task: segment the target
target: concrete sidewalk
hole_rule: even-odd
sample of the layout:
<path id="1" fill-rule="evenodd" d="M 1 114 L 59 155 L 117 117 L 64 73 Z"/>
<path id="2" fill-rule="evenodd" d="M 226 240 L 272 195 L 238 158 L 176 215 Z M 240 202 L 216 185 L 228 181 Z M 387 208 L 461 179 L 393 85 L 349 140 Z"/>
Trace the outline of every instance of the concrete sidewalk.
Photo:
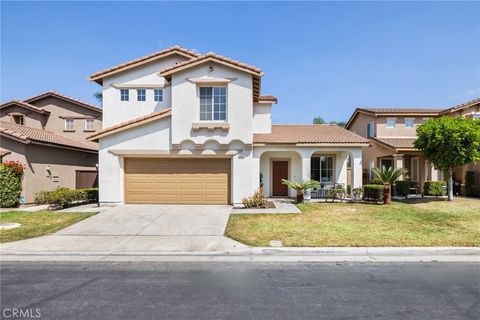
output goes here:
<path id="1" fill-rule="evenodd" d="M 314 248 L 282 248 L 260 247 L 249 247 L 229 249 L 214 248 L 218 250 L 203 251 L 191 250 L 192 251 L 177 250 L 161 251 L 157 250 L 143 251 L 138 251 L 133 243 L 129 248 L 124 246 L 122 239 L 110 239 L 123 249 L 119 250 L 108 250 L 107 247 L 112 243 L 105 243 L 105 247 L 97 245 L 94 250 L 87 248 L 83 250 L 66 252 L 51 250 L 40 252 L 23 250 L 22 252 L 6 250 L 0 252 L 2 261 L 271 261 L 300 262 L 340 262 L 345 261 L 376 262 L 394 262 L 398 261 L 413 262 L 451 261 L 462 262 L 480 262 L 480 247 L 406 247 L 400 248 L 378 247 L 354 247 L 334 248 L 330 247 Z M 95 239 L 100 243 L 103 239 Z M 199 244 L 200 248 L 206 244 Z"/>

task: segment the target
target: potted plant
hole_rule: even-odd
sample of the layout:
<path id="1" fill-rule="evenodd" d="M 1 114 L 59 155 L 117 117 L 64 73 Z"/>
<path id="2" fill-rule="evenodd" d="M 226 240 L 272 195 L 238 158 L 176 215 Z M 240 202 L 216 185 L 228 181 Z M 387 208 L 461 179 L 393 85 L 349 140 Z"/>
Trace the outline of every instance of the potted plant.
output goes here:
<path id="1" fill-rule="evenodd" d="M 319 188 L 321 184 L 317 181 L 313 180 L 303 180 L 299 182 L 293 182 L 288 180 L 282 179 L 282 184 L 286 185 L 290 188 L 296 191 L 296 199 L 297 203 L 299 203 L 303 202 L 304 196 L 304 192 L 309 189 L 314 188 Z"/>

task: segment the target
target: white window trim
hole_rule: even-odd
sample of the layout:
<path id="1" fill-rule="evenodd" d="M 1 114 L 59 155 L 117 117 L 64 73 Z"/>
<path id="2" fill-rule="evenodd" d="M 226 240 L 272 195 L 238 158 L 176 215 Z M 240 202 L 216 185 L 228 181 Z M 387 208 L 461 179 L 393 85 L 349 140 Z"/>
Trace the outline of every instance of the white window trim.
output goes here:
<path id="1" fill-rule="evenodd" d="M 136 89 L 136 97 L 137 102 L 146 102 L 147 100 L 147 90 L 144 88 L 140 88 Z M 142 89 L 145 93 L 144 95 L 145 99 L 143 100 L 139 100 L 139 93 Z"/>
<path id="2" fill-rule="evenodd" d="M 163 89 L 154 89 L 153 92 L 153 97 L 155 102 L 163 102 Z M 160 100 L 156 100 L 156 91 L 160 91 L 161 93 L 160 97 L 162 98 Z"/>
<path id="3" fill-rule="evenodd" d="M 216 85 L 217 86 L 207 85 L 201 85 L 203 86 L 198 86 L 198 109 L 197 114 L 198 120 L 199 122 L 208 123 L 216 122 L 217 123 L 224 123 L 228 122 L 228 86 Z M 202 120 L 200 119 L 201 107 L 200 88 L 212 88 L 212 119 L 214 113 L 213 106 L 214 102 L 213 95 L 213 88 L 215 88 L 216 87 L 221 87 L 225 88 L 226 107 L 225 110 L 225 120 L 213 120 L 215 119 L 209 120 Z"/>
<path id="4" fill-rule="evenodd" d="M 415 118 L 404 118 L 404 127 L 410 129 L 415 127 Z M 410 127 L 407 126 L 407 121 L 412 121 L 412 126 Z"/>
<path id="5" fill-rule="evenodd" d="M 389 129 L 394 129 L 396 126 L 396 122 L 397 118 L 393 118 L 389 117 L 390 118 L 386 118 L 386 127 Z M 393 127 L 390 127 L 388 123 L 390 121 L 394 121 L 394 123 Z"/>
<path id="6" fill-rule="evenodd" d="M 67 131 L 74 130 L 75 130 L 74 121 L 74 119 L 68 118 L 64 120 L 64 130 L 69 130 Z M 71 120 L 72 127 L 70 129 L 67 124 L 67 122 L 68 124 Z"/>
<path id="7" fill-rule="evenodd" d="M 95 129 L 95 120 L 93 119 L 85 119 L 85 125 L 84 129 L 90 131 L 96 130 Z M 91 128 L 88 127 L 88 123 L 91 122 L 92 126 Z"/>
<path id="8" fill-rule="evenodd" d="M 120 101 L 123 102 L 128 102 L 130 99 L 130 90 L 126 88 L 122 89 L 120 89 Z M 127 100 L 122 100 L 123 94 L 122 96 L 122 91 L 124 91 L 124 89 L 127 93 L 127 96 L 126 94 Z"/>
<path id="9" fill-rule="evenodd" d="M 373 171 L 373 170 L 375 167 L 375 160 L 370 160 L 369 167 L 369 180 L 372 180 L 373 179 L 375 175 Z"/>

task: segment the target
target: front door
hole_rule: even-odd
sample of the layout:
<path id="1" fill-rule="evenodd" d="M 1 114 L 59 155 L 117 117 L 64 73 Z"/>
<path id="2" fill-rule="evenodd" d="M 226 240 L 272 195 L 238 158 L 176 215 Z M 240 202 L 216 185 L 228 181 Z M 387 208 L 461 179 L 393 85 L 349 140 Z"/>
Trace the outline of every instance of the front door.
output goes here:
<path id="1" fill-rule="evenodd" d="M 272 161 L 272 196 L 288 196 L 288 187 L 282 183 L 282 179 L 288 179 L 288 161 Z"/>

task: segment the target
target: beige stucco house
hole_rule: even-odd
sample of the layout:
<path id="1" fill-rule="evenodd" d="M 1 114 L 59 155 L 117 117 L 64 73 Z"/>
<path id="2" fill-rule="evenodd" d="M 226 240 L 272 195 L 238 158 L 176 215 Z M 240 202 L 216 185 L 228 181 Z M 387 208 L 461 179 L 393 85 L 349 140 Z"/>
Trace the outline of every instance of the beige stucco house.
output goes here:
<path id="1" fill-rule="evenodd" d="M 423 187 L 423 183 L 427 180 L 435 181 L 444 179 L 443 173 L 437 170 L 427 161 L 422 153 L 414 148 L 413 143 L 416 138 L 416 127 L 427 119 L 444 116 L 461 116 L 475 118 L 480 118 L 480 98 L 449 108 L 438 108 L 434 109 L 424 108 L 357 108 L 352 115 L 347 123 L 347 129 L 370 140 L 370 147 L 364 147 L 363 156 L 363 181 L 367 182 L 374 178 L 373 168 L 382 166 L 408 169 L 407 179 L 418 183 L 420 191 Z M 454 180 L 464 185 L 466 171 L 476 171 L 477 181 L 480 185 L 480 163 L 454 168 Z"/>
<path id="2" fill-rule="evenodd" d="M 27 204 L 32 203 L 36 192 L 44 190 L 51 190 L 58 187 L 81 188 L 97 186 L 98 144 L 86 141 L 86 136 L 94 133 L 102 127 L 102 110 L 94 105 L 51 91 L 22 101 L 15 100 L 0 105 L 0 155 L 1 161 L 18 161 L 26 166 L 22 192 L 23 202 Z"/>
<path id="3" fill-rule="evenodd" d="M 334 125 L 274 125 L 271 116 L 277 102 L 275 97 L 261 94 L 261 83 L 264 73 L 257 67 L 213 53 L 201 54 L 176 46 L 91 74 L 90 79 L 103 87 L 103 129 L 88 139 L 99 142 L 99 175 L 100 201 L 105 203 L 240 204 L 243 197 L 251 196 L 261 185 L 266 196 L 295 197 L 295 192 L 282 184 L 282 179 L 297 181 L 308 179 L 320 180 L 325 188 L 335 185 L 346 187 L 348 171 L 352 186 L 361 187 L 361 170 L 362 146 L 369 145 L 367 140 L 349 131 Z M 323 195 L 321 191 L 306 194 L 306 198 Z M 350 158 L 351 170 L 347 169 Z"/>

